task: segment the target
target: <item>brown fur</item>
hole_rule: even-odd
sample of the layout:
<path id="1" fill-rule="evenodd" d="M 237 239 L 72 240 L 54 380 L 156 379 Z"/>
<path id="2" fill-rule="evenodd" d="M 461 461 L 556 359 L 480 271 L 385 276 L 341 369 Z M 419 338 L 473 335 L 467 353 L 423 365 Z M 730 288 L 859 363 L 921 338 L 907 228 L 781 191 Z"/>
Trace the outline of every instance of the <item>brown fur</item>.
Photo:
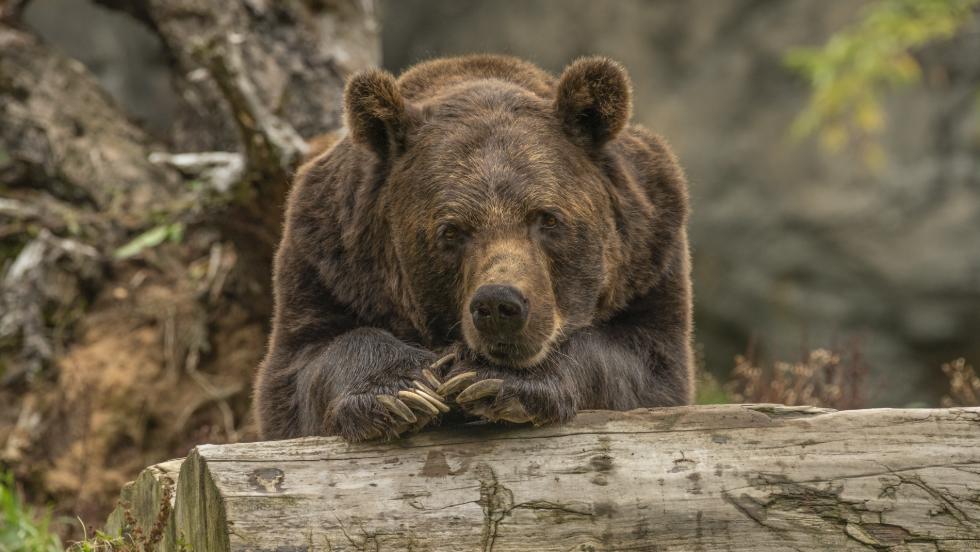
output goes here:
<path id="1" fill-rule="evenodd" d="M 396 79 L 383 71 L 362 72 L 350 80 L 345 97 L 349 135 L 303 167 L 291 192 L 284 235 L 277 255 L 274 276 L 276 307 L 270 346 L 256 383 L 256 414 L 265 439 L 317 434 L 339 434 L 352 441 L 394 431 L 374 396 L 405 388 L 441 351 L 454 350 L 458 358 L 445 376 L 467 370 L 505 381 L 498 401 L 517 397 L 535 423 L 562 422 L 584 408 L 625 409 L 690 403 L 693 390 L 691 371 L 691 300 L 687 236 L 687 190 L 683 173 L 666 143 L 638 126 L 629 126 L 631 85 L 622 66 L 604 58 L 586 58 L 573 63 L 558 80 L 529 63 L 496 55 L 426 61 Z M 469 308 L 476 290 L 487 284 L 507 284 L 527 299 L 527 324 L 519 333 L 500 343 L 474 329 Z"/>

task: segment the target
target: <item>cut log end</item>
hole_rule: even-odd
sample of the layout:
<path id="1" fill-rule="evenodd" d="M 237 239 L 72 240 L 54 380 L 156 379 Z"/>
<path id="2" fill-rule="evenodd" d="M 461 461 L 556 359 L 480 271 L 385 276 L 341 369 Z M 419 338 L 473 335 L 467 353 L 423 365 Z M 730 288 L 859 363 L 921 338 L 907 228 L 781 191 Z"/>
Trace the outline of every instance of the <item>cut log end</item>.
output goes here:
<path id="1" fill-rule="evenodd" d="M 612 412 L 588 411 L 566 426 L 538 428 L 477 425 L 444 428 L 392 443 L 347 444 L 337 438 L 307 438 L 288 441 L 198 446 L 184 461 L 177 481 L 174 512 L 160 549 L 184 542 L 193 550 L 701 550 L 980 550 L 980 409 L 885 409 L 837 412 L 819 408 L 772 405 L 720 405 Z M 150 506 L 160 499 L 160 481 L 172 477 L 177 461 L 148 469 L 122 493 L 142 527 L 159 512 Z M 109 530 L 123 530 L 114 512 Z"/>

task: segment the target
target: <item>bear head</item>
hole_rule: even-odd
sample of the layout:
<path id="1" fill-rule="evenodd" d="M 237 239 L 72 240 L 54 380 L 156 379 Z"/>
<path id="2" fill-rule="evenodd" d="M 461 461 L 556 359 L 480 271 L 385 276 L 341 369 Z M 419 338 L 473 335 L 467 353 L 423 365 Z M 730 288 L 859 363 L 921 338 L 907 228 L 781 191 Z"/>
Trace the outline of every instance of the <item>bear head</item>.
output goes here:
<path id="1" fill-rule="evenodd" d="M 542 83 L 539 90 L 508 79 L 459 79 L 430 94 L 408 94 L 405 83 L 377 69 L 352 77 L 344 94 L 347 122 L 353 144 L 372 154 L 374 182 L 369 191 L 386 228 L 396 271 L 390 279 L 397 281 L 406 300 L 405 312 L 426 335 L 448 342 L 461 338 L 469 349 L 495 364 L 525 369 L 539 363 L 566 333 L 593 323 L 608 307 L 621 262 L 622 243 L 604 148 L 625 129 L 631 113 L 631 89 L 627 74 L 619 64 L 603 58 L 585 58 L 570 65 L 556 81 Z"/>

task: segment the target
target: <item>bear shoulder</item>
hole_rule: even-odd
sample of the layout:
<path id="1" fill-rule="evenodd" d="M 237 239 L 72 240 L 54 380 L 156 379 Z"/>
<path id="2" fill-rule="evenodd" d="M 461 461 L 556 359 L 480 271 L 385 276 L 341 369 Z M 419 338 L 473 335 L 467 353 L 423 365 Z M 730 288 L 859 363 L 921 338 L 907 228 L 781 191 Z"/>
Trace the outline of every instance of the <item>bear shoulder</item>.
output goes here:
<path id="1" fill-rule="evenodd" d="M 283 235 L 277 260 L 276 273 L 296 272 L 295 265 L 310 266 L 317 282 L 328 290 L 337 303 L 350 306 L 360 317 L 370 320 L 394 317 L 393 308 L 391 269 L 392 255 L 384 234 L 383 224 L 376 215 L 375 198 L 369 191 L 375 178 L 369 169 L 370 157 L 348 139 L 341 139 L 302 166 L 296 175 L 288 198 Z"/>
<path id="2" fill-rule="evenodd" d="M 621 270 L 611 286 L 612 294 L 607 300 L 608 306 L 614 310 L 622 308 L 629 302 L 648 293 L 669 271 L 677 269 L 677 261 L 683 261 L 688 247 L 685 229 L 689 213 L 689 197 L 686 176 L 670 146 L 665 139 L 639 125 L 631 124 L 607 145 L 607 165 L 616 224 L 623 242 L 620 262 Z"/>

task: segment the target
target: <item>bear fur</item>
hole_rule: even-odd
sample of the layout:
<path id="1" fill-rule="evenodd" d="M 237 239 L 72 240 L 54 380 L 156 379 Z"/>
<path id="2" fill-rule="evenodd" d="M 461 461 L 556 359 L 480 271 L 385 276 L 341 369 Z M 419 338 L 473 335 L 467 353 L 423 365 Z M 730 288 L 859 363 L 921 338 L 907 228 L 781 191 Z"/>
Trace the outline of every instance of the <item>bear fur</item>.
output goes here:
<path id="1" fill-rule="evenodd" d="M 631 84 L 623 67 L 608 59 L 595 57 L 576 60 L 557 78 L 526 62 L 508 57 L 483 55 L 425 61 L 396 78 L 377 69 L 352 76 L 344 93 L 348 134 L 300 168 L 289 198 L 284 232 L 274 266 L 275 313 L 268 352 L 258 372 L 255 390 L 256 416 L 263 439 L 336 434 L 352 441 L 394 436 L 404 429 L 379 402 L 378 395 L 397 396 L 447 351 L 455 356 L 436 370 L 440 379 L 475 371 L 477 379 L 502 379 L 500 391 L 463 413 L 494 420 L 495 405 L 517 404 L 533 424 L 565 422 L 581 409 L 625 409 L 689 404 L 692 399 L 692 303 L 687 235 L 688 201 L 685 175 L 665 141 L 630 122 Z M 473 296 L 486 284 L 505 284 L 519 290 L 528 310 L 526 327 L 509 342 L 484 341 L 474 326 Z"/>

